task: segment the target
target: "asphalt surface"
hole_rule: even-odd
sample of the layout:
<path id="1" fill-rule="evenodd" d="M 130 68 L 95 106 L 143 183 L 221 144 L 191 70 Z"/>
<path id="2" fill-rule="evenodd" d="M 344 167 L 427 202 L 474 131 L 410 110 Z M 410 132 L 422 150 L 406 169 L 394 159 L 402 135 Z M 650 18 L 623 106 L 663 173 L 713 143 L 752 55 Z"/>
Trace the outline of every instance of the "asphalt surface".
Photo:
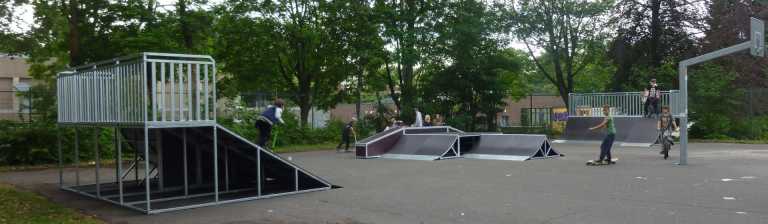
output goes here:
<path id="1" fill-rule="evenodd" d="M 146 215 L 57 189 L 58 169 L 0 173 L 0 182 L 13 184 L 22 188 L 37 192 L 65 206 L 76 208 L 112 223 L 352 223 L 561 223 L 566 224 L 667 223 L 768 223 L 768 145 L 706 144 L 691 144 L 688 166 L 674 166 L 678 151 L 674 148 L 671 160 L 663 160 L 656 149 L 615 147 L 613 154 L 620 159 L 617 165 L 593 167 L 585 165 L 585 161 L 597 157 L 598 145 L 554 144 L 555 149 L 567 156 L 561 158 L 520 162 L 459 159 L 436 161 L 417 161 L 374 159 L 364 160 L 354 159 L 352 153 L 343 154 L 327 151 L 286 154 L 303 167 L 344 188 L 153 215 Z M 83 179 L 90 179 L 93 170 L 81 172 Z"/>

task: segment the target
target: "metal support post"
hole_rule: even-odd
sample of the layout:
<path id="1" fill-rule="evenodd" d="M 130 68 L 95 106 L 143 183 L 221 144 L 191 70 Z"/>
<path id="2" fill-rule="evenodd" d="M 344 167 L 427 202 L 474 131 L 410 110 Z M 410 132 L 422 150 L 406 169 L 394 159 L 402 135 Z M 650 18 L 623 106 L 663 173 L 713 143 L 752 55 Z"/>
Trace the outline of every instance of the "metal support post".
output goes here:
<path id="1" fill-rule="evenodd" d="M 219 190 L 218 161 L 218 145 L 217 130 L 216 126 L 213 126 L 213 151 L 214 173 L 214 185 L 215 201 L 219 203 Z"/>
<path id="2" fill-rule="evenodd" d="M 182 136 L 183 144 L 182 142 L 183 148 L 183 153 L 182 151 L 183 156 L 183 160 L 184 190 L 184 194 L 185 196 L 189 195 L 188 166 L 188 159 L 187 152 L 188 154 L 187 139 L 187 129 L 185 128 L 184 127 Z"/>
<path id="3" fill-rule="evenodd" d="M 75 128 L 75 160 L 74 158 L 75 166 L 75 185 L 78 186 L 80 185 L 79 164 L 80 163 L 79 156 L 79 129 L 77 128 Z"/>
<path id="4" fill-rule="evenodd" d="M 100 143 L 99 139 L 100 133 L 100 129 L 96 127 L 94 135 L 95 153 L 95 173 L 96 191 L 96 195 L 99 199 L 101 196 L 101 192 L 100 175 L 99 177 L 100 171 Z"/>

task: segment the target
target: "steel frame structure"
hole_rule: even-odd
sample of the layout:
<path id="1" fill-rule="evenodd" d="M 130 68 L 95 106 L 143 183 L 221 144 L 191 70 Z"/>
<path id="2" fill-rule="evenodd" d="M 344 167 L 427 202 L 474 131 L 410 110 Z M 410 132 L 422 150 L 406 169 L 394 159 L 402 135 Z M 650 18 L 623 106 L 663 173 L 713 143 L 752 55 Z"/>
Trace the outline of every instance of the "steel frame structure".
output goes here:
<path id="1" fill-rule="evenodd" d="M 688 142 L 688 81 L 688 68 L 692 66 L 725 56 L 749 50 L 752 55 L 758 57 L 765 57 L 765 25 L 763 21 L 755 18 L 751 18 L 751 27 L 749 36 L 750 40 L 745 42 L 721 49 L 692 58 L 681 61 L 678 68 L 679 72 L 679 78 L 681 97 L 681 101 L 682 108 L 677 115 L 680 119 L 680 150 L 678 165 L 687 165 L 687 160 L 688 154 L 687 150 Z"/>
<path id="2" fill-rule="evenodd" d="M 331 184 L 273 153 L 264 150 L 216 123 L 216 63 L 212 57 L 204 55 L 153 53 L 149 52 L 81 66 L 57 74 L 58 120 L 59 129 L 69 128 L 74 129 L 74 184 L 65 183 L 64 162 L 61 133 L 57 134 L 59 165 L 59 185 L 61 189 L 73 192 L 145 213 L 150 214 L 300 193 L 331 189 Z M 219 142 L 223 136 L 230 136 L 252 148 L 258 149 L 255 156 L 258 180 L 255 187 L 242 187 L 238 189 L 230 189 L 231 158 L 228 146 Z M 163 130 L 180 130 L 180 145 L 183 164 L 183 186 L 166 186 L 163 162 L 171 158 L 163 159 Z M 291 168 L 295 188 L 282 192 L 263 192 L 263 159 L 270 159 Z M 95 129 L 94 139 L 95 161 L 93 184 L 85 184 L 80 172 L 80 152 L 82 129 Z M 112 128 L 115 165 L 114 182 L 105 182 L 102 178 L 102 146 L 99 141 L 101 128 Z M 200 147 L 190 145 L 192 140 L 188 130 L 208 130 L 212 133 L 210 153 L 213 161 L 204 161 Z M 309 189 L 300 189 L 300 175 L 316 180 L 323 185 Z M 134 151 L 128 170 L 124 166 L 124 146 L 132 144 Z M 134 130 L 141 135 L 132 141 L 121 132 L 127 129 Z M 191 202 L 158 207 L 152 204 L 174 202 L 174 200 L 191 200 Z M 210 164 L 211 176 L 206 177 L 203 164 Z M 255 192 L 245 196 L 237 195 L 243 192 Z M 219 163 L 221 159 L 223 163 L 223 172 Z M 149 150 L 154 148 L 156 155 Z"/>
<path id="3" fill-rule="evenodd" d="M 643 92 L 611 92 L 607 93 L 569 93 L 568 117 L 602 117 L 602 105 L 607 104 L 612 107 L 612 116 L 617 117 L 643 117 L 644 114 Z M 670 111 L 674 114 L 678 114 L 682 108 L 679 90 L 670 90 L 668 91 L 662 91 L 660 99 L 659 106 L 670 106 Z M 580 110 L 584 108 L 588 109 L 590 115 L 584 115 Z"/>

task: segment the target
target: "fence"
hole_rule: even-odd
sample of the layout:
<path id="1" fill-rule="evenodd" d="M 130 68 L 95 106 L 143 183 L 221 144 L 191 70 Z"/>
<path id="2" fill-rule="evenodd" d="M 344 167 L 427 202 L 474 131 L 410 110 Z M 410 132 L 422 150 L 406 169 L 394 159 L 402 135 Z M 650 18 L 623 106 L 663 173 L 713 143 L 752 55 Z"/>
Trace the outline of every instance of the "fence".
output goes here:
<path id="1" fill-rule="evenodd" d="M 208 122 L 215 121 L 215 61 L 209 56 L 152 53 L 143 53 L 138 56 L 115 59 L 60 73 L 57 79 L 57 92 L 59 107 L 58 115 L 59 123 L 68 124 L 142 124 L 147 121 L 157 126 L 183 123 Z"/>
<path id="2" fill-rule="evenodd" d="M 612 93 L 570 93 L 569 98 L 568 113 L 570 117 L 579 117 L 602 116 L 602 106 L 606 104 L 611 105 L 611 115 L 619 117 L 639 117 L 643 116 L 645 111 L 644 104 L 644 99 L 643 92 L 616 92 Z M 673 115 L 681 114 L 683 109 L 680 98 L 679 90 L 672 90 L 670 91 L 662 91 L 660 100 L 659 107 L 665 106 L 669 106 L 670 110 Z"/>

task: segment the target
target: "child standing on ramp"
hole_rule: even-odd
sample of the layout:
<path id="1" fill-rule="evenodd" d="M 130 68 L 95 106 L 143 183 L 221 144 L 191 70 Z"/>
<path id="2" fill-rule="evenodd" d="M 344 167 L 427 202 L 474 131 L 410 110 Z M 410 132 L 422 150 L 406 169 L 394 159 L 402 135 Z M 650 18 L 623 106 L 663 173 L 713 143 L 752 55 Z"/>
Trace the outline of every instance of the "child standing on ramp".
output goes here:
<path id="1" fill-rule="evenodd" d="M 611 149 L 615 138 L 616 132 L 615 123 L 610 113 L 610 106 L 606 104 L 607 105 L 603 105 L 603 110 L 604 118 L 602 122 L 596 126 L 589 128 L 590 132 L 598 129 L 605 128 L 606 130 L 606 134 L 602 142 L 601 147 L 600 155 L 598 160 L 594 161 L 588 161 L 586 165 L 604 165 L 615 164 L 615 160 L 612 160 L 611 153 Z"/>

